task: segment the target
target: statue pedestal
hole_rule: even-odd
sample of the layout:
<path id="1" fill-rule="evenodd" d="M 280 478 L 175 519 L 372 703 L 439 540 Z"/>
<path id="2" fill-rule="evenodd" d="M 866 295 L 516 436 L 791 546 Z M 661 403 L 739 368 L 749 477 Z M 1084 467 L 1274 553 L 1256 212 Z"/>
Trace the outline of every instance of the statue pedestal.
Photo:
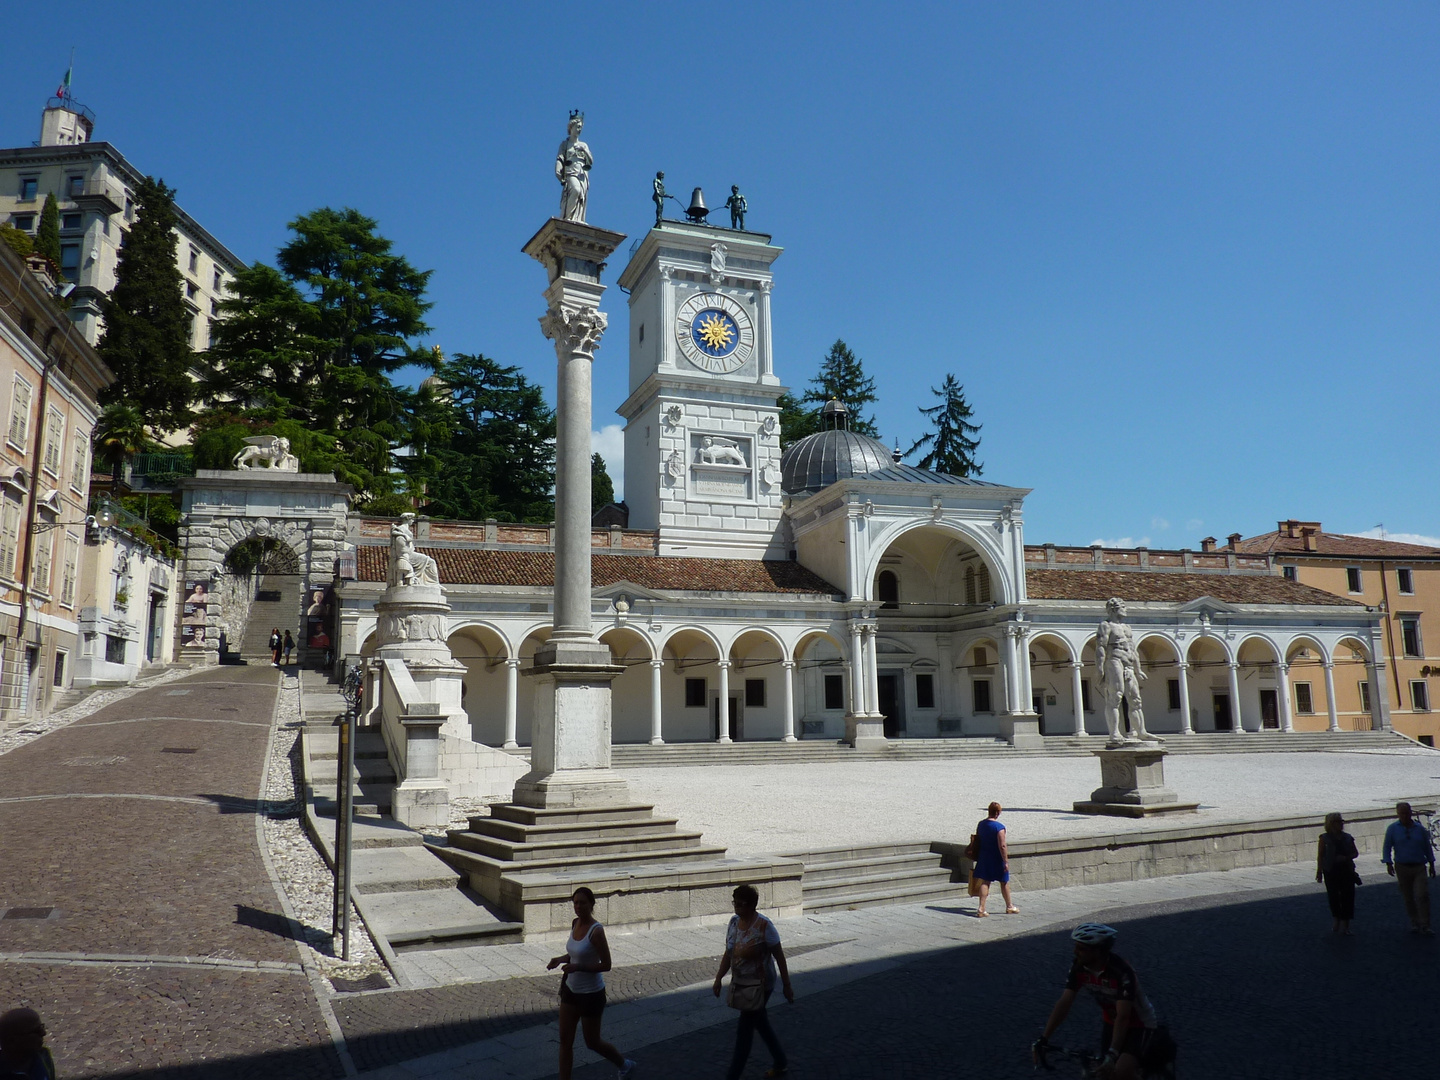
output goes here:
<path id="1" fill-rule="evenodd" d="M 1174 792 L 1165 787 L 1162 762 L 1167 752 L 1157 744 L 1137 744 L 1092 751 L 1101 763 L 1102 786 L 1094 790 L 1089 800 L 1075 802 L 1073 806 L 1076 813 L 1133 817 L 1143 817 L 1160 813 L 1193 812 L 1198 808 L 1198 803 L 1181 803 Z"/>
<path id="2" fill-rule="evenodd" d="M 1039 715 L 1033 712 L 1008 714 L 1001 717 L 999 723 L 1001 737 L 1011 745 L 1020 749 L 1039 749 L 1044 747 L 1044 739 L 1039 730 Z"/>
<path id="3" fill-rule="evenodd" d="M 846 733 L 844 741 L 858 749 L 874 749 L 884 746 L 888 741 L 884 731 L 884 716 L 880 714 L 852 714 L 845 716 Z"/>

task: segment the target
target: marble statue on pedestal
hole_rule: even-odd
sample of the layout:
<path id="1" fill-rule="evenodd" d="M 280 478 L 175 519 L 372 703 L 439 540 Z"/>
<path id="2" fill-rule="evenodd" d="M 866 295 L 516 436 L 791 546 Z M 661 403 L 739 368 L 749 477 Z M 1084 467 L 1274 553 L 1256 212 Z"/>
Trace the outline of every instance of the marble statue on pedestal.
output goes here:
<path id="1" fill-rule="evenodd" d="M 298 458 L 290 452 L 291 444 L 287 438 L 273 435 L 263 435 L 246 438 L 244 448 L 233 458 L 233 467 L 238 470 L 250 470 L 253 462 L 265 462 L 271 470 L 286 472 L 299 472 Z"/>
<path id="2" fill-rule="evenodd" d="M 555 164 L 555 174 L 562 186 L 560 219 L 584 223 L 588 198 L 589 172 L 593 164 L 593 159 L 587 144 L 579 139 L 583 124 L 583 114 L 572 110 L 569 121 L 567 137 L 559 147 Z"/>
<path id="3" fill-rule="evenodd" d="M 390 558 L 387 585 L 391 587 L 417 585 L 426 585 L 439 587 L 438 566 L 433 558 L 416 550 L 412 528 L 416 514 L 408 513 L 402 515 L 400 520 L 390 527 Z"/>
<path id="4" fill-rule="evenodd" d="M 1104 710 L 1109 736 L 1108 746 L 1119 746 L 1128 743 L 1161 741 L 1145 730 L 1140 683 L 1148 678 L 1141 666 L 1138 650 L 1130 627 L 1123 621 L 1126 614 L 1125 603 L 1117 597 L 1106 602 L 1107 617 L 1099 626 L 1096 641 L 1096 661 L 1099 687 L 1104 701 Z M 1125 703 L 1129 732 L 1122 732 L 1122 698 Z"/>

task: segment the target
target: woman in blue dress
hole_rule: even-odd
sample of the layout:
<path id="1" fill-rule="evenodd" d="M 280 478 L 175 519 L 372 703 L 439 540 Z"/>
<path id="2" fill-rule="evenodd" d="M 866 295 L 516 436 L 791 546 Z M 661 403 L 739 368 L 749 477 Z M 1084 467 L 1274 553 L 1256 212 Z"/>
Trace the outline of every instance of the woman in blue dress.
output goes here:
<path id="1" fill-rule="evenodd" d="M 999 882 L 1007 914 L 1017 913 L 1019 909 L 1014 905 L 1009 884 L 1008 851 L 1005 835 L 1005 826 L 998 821 L 1002 808 L 998 802 L 991 802 L 988 807 L 988 817 L 977 825 L 976 834 L 979 846 L 979 854 L 974 867 L 974 873 L 979 885 L 979 900 L 977 917 L 987 917 L 986 906 L 991 883 Z"/>

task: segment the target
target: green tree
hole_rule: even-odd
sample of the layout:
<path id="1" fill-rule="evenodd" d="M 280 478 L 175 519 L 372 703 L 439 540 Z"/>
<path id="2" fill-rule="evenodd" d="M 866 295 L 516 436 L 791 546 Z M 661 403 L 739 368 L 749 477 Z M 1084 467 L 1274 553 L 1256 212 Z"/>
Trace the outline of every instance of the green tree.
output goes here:
<path id="1" fill-rule="evenodd" d="M 58 270 L 61 261 L 60 240 L 60 218 L 58 204 L 55 194 L 51 192 L 46 194 L 34 243 L 35 251 L 49 259 Z"/>
<path id="2" fill-rule="evenodd" d="M 788 448 L 792 444 L 820 430 L 820 414 L 818 409 L 806 409 L 798 398 L 787 392 L 778 399 L 781 450 Z"/>
<path id="3" fill-rule="evenodd" d="M 146 451 L 152 443 L 147 434 L 144 418 L 138 408 L 126 402 L 114 402 L 102 409 L 92 433 L 92 446 L 95 460 L 105 465 L 112 477 L 128 457 Z"/>
<path id="4" fill-rule="evenodd" d="M 933 424 L 933 430 L 920 438 L 905 453 L 906 458 L 925 448 L 929 451 L 917 462 L 921 468 L 960 477 L 980 476 L 984 466 L 973 457 L 981 441 L 976 437 L 982 426 L 971 423 L 973 412 L 964 395 L 963 388 L 952 374 L 947 374 L 941 388 L 931 388 L 933 394 L 942 400 L 938 405 L 917 410 Z"/>
<path id="5" fill-rule="evenodd" d="M 593 453 L 592 458 L 592 514 L 615 502 L 615 496 L 613 482 L 608 473 L 604 459 L 599 453 Z"/>
<path id="6" fill-rule="evenodd" d="M 192 419 L 190 405 L 193 398 L 191 324 L 182 299 L 182 278 L 175 256 L 177 218 L 171 188 L 147 176 L 136 188 L 137 218 L 118 259 L 115 287 L 101 305 L 106 329 L 96 349 L 117 378 L 101 395 L 102 404 L 123 403 L 135 407 L 149 432 L 158 435 L 186 427 Z"/>
<path id="7" fill-rule="evenodd" d="M 872 417 L 864 414 L 864 407 L 877 401 L 874 379 L 865 375 L 863 363 L 842 340 L 837 339 L 822 362 L 819 372 L 801 399 L 802 403 L 820 406 L 832 399 L 837 399 L 846 405 L 849 413 L 849 430 L 873 437 L 879 437 Z M 813 409 L 815 429 L 819 430 L 819 408 Z"/>
<path id="8" fill-rule="evenodd" d="M 16 254 L 23 258 L 33 253 L 35 244 L 29 234 L 7 223 L 0 223 L 0 240 L 7 244 Z"/>

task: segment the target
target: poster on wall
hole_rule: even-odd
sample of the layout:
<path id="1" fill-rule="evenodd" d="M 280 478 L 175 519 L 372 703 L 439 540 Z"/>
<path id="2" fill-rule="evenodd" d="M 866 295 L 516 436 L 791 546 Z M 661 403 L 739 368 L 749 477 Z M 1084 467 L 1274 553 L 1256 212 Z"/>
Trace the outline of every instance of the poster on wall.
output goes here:
<path id="1" fill-rule="evenodd" d="M 318 649 L 329 649 L 331 644 L 330 624 L 333 601 L 333 586 L 311 588 L 308 593 L 309 597 L 305 612 L 306 624 L 306 643 L 308 647 Z"/>
<path id="2" fill-rule="evenodd" d="M 181 630 L 181 641 L 182 647 L 192 646 L 203 647 L 207 645 L 207 628 L 209 593 L 207 583 L 202 581 L 192 581 L 185 584 L 186 594 L 183 602 Z"/>

